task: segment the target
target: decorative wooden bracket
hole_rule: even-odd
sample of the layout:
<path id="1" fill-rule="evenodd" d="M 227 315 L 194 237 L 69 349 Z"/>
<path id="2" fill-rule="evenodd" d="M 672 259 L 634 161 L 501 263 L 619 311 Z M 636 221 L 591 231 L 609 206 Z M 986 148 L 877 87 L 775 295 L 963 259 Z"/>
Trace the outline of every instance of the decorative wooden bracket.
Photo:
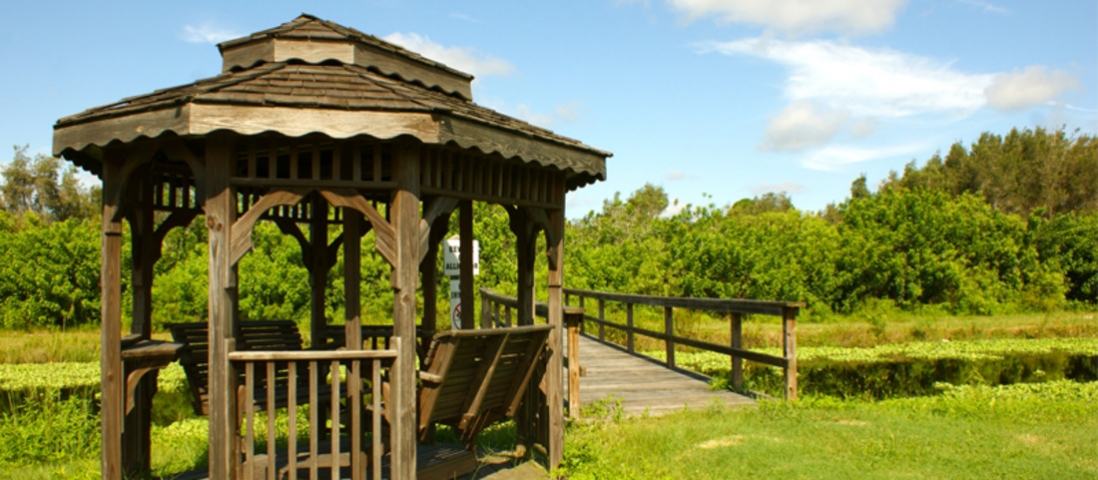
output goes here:
<path id="1" fill-rule="evenodd" d="M 420 223 L 420 236 L 419 263 L 422 263 L 429 250 L 431 241 L 431 226 L 434 225 L 435 220 L 442 215 L 448 215 L 458 206 L 458 199 L 450 197 L 436 197 L 429 202 L 425 207 L 423 217 Z"/>
<path id="2" fill-rule="evenodd" d="M 381 216 L 379 212 L 356 191 L 352 189 L 334 189 L 330 190 L 320 190 L 320 194 L 333 206 L 344 208 L 351 208 L 360 212 L 368 219 L 375 234 L 376 248 L 383 258 L 393 266 L 397 265 L 397 243 L 396 232 L 392 225 Z"/>
<path id="3" fill-rule="evenodd" d="M 231 230 L 232 237 L 230 254 L 231 264 L 235 265 L 252 247 L 251 235 L 255 223 L 261 215 L 271 208 L 281 205 L 296 205 L 309 191 L 294 189 L 296 190 L 275 190 L 263 196 L 244 214 L 233 223 Z"/>

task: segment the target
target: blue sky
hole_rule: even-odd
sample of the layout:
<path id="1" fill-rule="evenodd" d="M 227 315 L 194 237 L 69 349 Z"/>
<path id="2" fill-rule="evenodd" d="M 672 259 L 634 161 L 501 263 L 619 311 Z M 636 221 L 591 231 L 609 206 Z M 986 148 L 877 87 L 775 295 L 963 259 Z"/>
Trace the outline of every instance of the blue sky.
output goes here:
<path id="1" fill-rule="evenodd" d="M 971 144 L 984 131 L 1005 135 L 1012 127 L 1065 128 L 1098 134 L 1098 1 L 876 0 L 598 0 L 538 2 L 406 2 L 386 1 L 324 2 L 88 1 L 10 0 L 1 8 L 8 20 L 0 33 L 0 58 L 7 67 L 0 77 L 0 161 L 10 161 L 10 146 L 28 144 L 32 153 L 49 153 L 54 121 L 90 107 L 219 74 L 220 62 L 215 43 L 285 23 L 304 12 L 382 37 L 475 76 L 474 101 L 612 152 L 607 180 L 569 196 L 568 217 L 580 217 L 620 191 L 623 197 L 648 183 L 661 186 L 682 203 L 723 205 L 771 191 L 786 191 L 801 210 L 819 210 L 848 196 L 850 182 L 864 172 L 872 185 L 913 159 L 920 163 L 958 141 Z"/>

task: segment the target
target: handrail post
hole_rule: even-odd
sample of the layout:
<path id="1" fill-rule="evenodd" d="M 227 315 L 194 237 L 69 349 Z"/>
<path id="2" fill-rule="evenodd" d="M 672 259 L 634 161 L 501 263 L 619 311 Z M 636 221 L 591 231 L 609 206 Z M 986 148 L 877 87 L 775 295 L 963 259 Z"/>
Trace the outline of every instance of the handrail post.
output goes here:
<path id="1" fill-rule="evenodd" d="M 635 334 L 634 329 L 633 306 L 630 302 L 625 304 L 626 310 L 627 338 L 627 350 L 630 354 L 635 352 Z"/>
<path id="2" fill-rule="evenodd" d="M 565 312 L 565 318 L 567 329 L 568 353 L 568 395 L 569 407 L 568 411 L 571 418 L 580 418 L 581 414 L 580 391 L 580 378 L 582 369 L 579 358 L 579 329 L 586 311 L 581 308 L 567 308 Z"/>
<path id="3" fill-rule="evenodd" d="M 598 300 L 598 317 L 599 321 L 598 330 L 598 336 L 600 341 L 605 341 L 605 325 L 601 322 L 605 322 L 605 303 L 604 299 L 600 298 Z"/>
<path id="4" fill-rule="evenodd" d="M 743 349 L 742 338 L 742 314 L 733 312 L 730 316 L 730 329 L 731 341 L 730 346 L 735 349 Z M 731 383 L 734 390 L 738 392 L 743 392 L 743 359 L 735 355 L 731 355 Z"/>
<path id="5" fill-rule="evenodd" d="M 579 308 L 584 309 L 585 307 L 585 296 L 582 294 L 578 294 Z M 581 321 L 580 326 L 580 333 L 586 333 L 585 326 L 585 321 Z"/>
<path id="6" fill-rule="evenodd" d="M 666 354 L 666 362 L 668 366 L 673 368 L 676 366 L 675 361 L 675 344 L 673 338 L 674 333 L 673 318 L 673 309 L 669 306 L 665 306 L 664 309 L 665 344 Z"/>
<path id="7" fill-rule="evenodd" d="M 795 320 L 798 309 L 794 307 L 785 307 L 783 310 L 783 354 L 788 363 L 785 373 L 785 396 L 787 400 L 796 400 L 798 395 L 796 345 Z"/>
<path id="8" fill-rule="evenodd" d="M 490 323 L 494 322 L 491 316 L 491 301 L 489 297 L 482 292 L 481 293 L 481 323 L 483 328 L 486 320 Z"/>

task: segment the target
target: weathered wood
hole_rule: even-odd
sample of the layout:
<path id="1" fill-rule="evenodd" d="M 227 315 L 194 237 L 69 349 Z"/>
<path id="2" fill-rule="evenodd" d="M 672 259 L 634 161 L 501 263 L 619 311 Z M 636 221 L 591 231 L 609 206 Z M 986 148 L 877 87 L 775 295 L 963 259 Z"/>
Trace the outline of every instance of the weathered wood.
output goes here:
<path id="1" fill-rule="evenodd" d="M 310 338 L 315 342 L 322 338 L 327 326 L 326 309 L 326 294 L 327 276 L 333 262 L 328 261 L 328 227 L 327 223 L 328 211 L 328 204 L 322 195 L 313 195 L 310 204 L 311 215 L 309 240 L 312 248 L 312 264 L 309 268 L 310 288 Z"/>
<path id="2" fill-rule="evenodd" d="M 131 273 L 132 315 L 131 332 L 141 338 L 148 339 L 152 331 L 152 297 L 153 265 L 159 256 L 160 246 L 155 230 L 152 202 L 153 185 L 150 180 L 148 166 L 142 166 L 127 182 L 128 217 L 131 230 L 131 252 L 132 266 Z M 157 369 L 151 369 L 151 375 L 145 375 L 150 369 L 135 365 L 123 358 L 123 364 L 126 377 L 126 405 L 122 441 L 122 468 L 127 476 L 140 477 L 146 476 L 151 470 L 151 443 L 152 399 L 156 392 Z"/>
<path id="3" fill-rule="evenodd" d="M 630 304 L 663 307 L 667 306 L 678 308 L 726 313 L 761 314 L 781 316 L 784 308 L 791 307 L 802 308 L 806 305 L 802 302 L 791 302 L 727 299 L 689 298 L 640 295 L 601 292 L 578 289 L 564 289 L 569 293 L 577 296 Z"/>
<path id="4" fill-rule="evenodd" d="M 734 349 L 743 349 L 742 334 L 742 315 L 738 313 L 732 313 L 730 316 L 730 346 Z M 731 362 L 731 382 L 734 390 L 738 392 L 743 391 L 744 382 L 743 373 L 743 358 L 734 355 L 730 356 Z"/>
<path id="5" fill-rule="evenodd" d="M 564 316 L 567 325 L 568 341 L 567 345 L 568 357 L 568 393 L 569 417 L 574 418 L 581 418 L 580 381 L 582 369 L 579 358 L 579 325 L 583 320 L 584 313 L 581 308 L 570 312 L 566 311 Z"/>
<path id="6" fill-rule="evenodd" d="M 626 345 L 627 351 L 631 353 L 635 352 L 635 334 L 634 327 L 633 304 L 628 303 L 625 304 L 626 310 L 626 334 L 627 338 Z"/>
<path id="7" fill-rule="evenodd" d="M 796 400 L 798 395 L 796 345 L 795 318 L 797 314 L 797 309 L 791 307 L 784 310 L 782 315 L 783 327 L 783 353 L 788 364 L 784 372 L 785 388 L 785 396 L 787 400 Z"/>
<path id="8" fill-rule="evenodd" d="M 673 309 L 669 306 L 665 306 L 663 310 L 665 337 L 664 335 L 665 349 L 665 361 L 669 367 L 676 367 L 675 356 L 675 341 L 673 313 Z M 600 322 L 600 327 L 605 324 Z"/>
<path id="9" fill-rule="evenodd" d="M 117 214 L 120 207 L 120 194 L 123 184 L 120 158 L 104 158 L 103 173 L 103 203 L 101 257 L 101 413 L 101 474 L 103 479 L 118 480 L 122 478 L 122 455 L 123 411 L 125 400 L 123 371 L 121 357 L 121 265 L 122 223 Z"/>
<path id="10" fill-rule="evenodd" d="M 785 368 L 788 364 L 786 358 L 743 349 L 735 349 L 731 347 L 679 336 L 675 336 L 669 339 L 674 343 L 724 354 L 740 356 L 744 359 L 778 367 Z M 638 334 L 659 340 L 668 341 L 668 336 L 663 332 L 658 332 L 634 326 L 633 331 Z M 606 326 L 615 329 L 624 330 L 624 326 L 610 322 L 605 322 Z M 584 320 L 597 323 L 598 319 L 587 315 Z"/>
<path id="11" fill-rule="evenodd" d="M 396 240 L 392 280 L 394 291 L 394 337 L 399 338 L 402 345 L 410 346 L 401 350 L 392 375 L 393 395 L 391 422 L 393 426 L 391 455 L 392 467 L 391 475 L 395 478 L 414 478 L 416 461 L 415 441 L 415 413 L 412 407 L 415 403 L 415 349 L 410 347 L 416 341 L 416 294 L 420 256 L 418 251 L 420 232 L 419 172 L 420 148 L 409 142 L 402 142 L 396 146 L 396 158 L 393 164 L 393 177 L 400 186 L 393 194 L 390 212 Z"/>
<path id="12" fill-rule="evenodd" d="M 550 332 L 547 349 L 546 382 L 547 386 L 546 399 L 547 403 L 549 436 L 547 445 L 549 469 L 557 469 L 563 457 L 563 423 L 562 370 L 563 366 L 562 355 L 561 333 L 563 325 L 563 296 L 562 289 L 564 278 L 564 235 L 565 221 L 562 203 L 560 209 L 549 212 L 550 228 L 546 230 L 547 236 L 547 251 L 549 268 L 548 277 L 548 322 L 553 328 Z"/>
<path id="13" fill-rule="evenodd" d="M 472 201 L 464 200 L 459 203 L 459 224 L 460 246 L 459 269 L 461 289 L 461 305 L 463 309 L 461 316 L 461 329 L 475 329 L 475 312 L 473 264 L 473 241 L 474 237 L 473 226 L 473 206 Z"/>
<path id="14" fill-rule="evenodd" d="M 208 230 L 209 268 L 208 320 L 209 324 L 209 383 L 210 389 L 209 470 L 212 477 L 234 480 L 238 473 L 236 466 L 238 450 L 236 423 L 236 379 L 229 366 L 228 355 L 236 349 L 234 336 L 235 320 L 235 285 L 233 281 L 231 255 L 231 227 L 235 219 L 235 193 L 229 182 L 233 156 L 231 139 L 223 135 L 211 135 L 206 138 L 207 196 L 204 203 Z"/>
<path id="15" fill-rule="evenodd" d="M 251 209 L 237 219 L 232 226 L 233 237 L 231 241 L 232 249 L 231 257 L 234 264 L 238 262 L 252 247 L 251 237 L 255 222 L 269 209 L 279 205 L 296 205 L 307 192 L 300 190 L 275 190 L 261 197 L 259 201 L 252 205 Z"/>

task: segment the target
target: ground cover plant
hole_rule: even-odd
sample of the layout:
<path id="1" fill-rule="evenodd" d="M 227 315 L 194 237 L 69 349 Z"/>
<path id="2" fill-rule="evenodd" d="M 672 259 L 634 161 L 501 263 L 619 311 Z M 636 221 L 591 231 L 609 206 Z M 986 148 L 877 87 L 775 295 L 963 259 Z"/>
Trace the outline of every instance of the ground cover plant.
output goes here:
<path id="1" fill-rule="evenodd" d="M 559 473 L 578 479 L 740 478 L 1094 478 L 1098 473 L 1098 383 L 1060 381 L 1034 385 L 944 387 L 938 395 L 885 401 L 839 400 L 829 397 L 807 397 L 798 402 L 764 401 L 756 408 L 729 410 L 717 406 L 658 418 L 633 418 L 569 425 L 564 463 Z"/>

